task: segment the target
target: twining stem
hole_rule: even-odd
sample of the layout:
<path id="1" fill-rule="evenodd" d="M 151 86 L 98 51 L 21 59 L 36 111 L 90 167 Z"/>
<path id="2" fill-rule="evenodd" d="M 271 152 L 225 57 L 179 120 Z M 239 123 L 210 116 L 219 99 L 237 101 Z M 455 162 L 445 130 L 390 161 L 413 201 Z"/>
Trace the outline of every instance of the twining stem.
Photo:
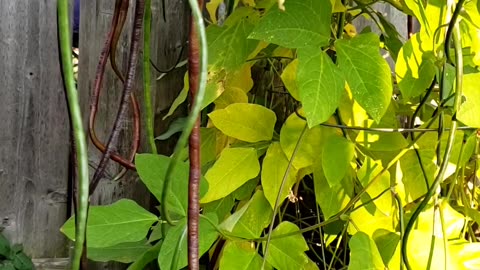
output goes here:
<path id="1" fill-rule="evenodd" d="M 89 189 L 94 190 L 98 184 L 99 180 L 103 177 L 106 167 L 106 165 L 112 154 L 116 149 L 116 145 L 125 116 L 130 97 L 134 89 L 136 74 L 136 68 L 139 55 L 140 39 L 142 32 L 142 26 L 144 10 L 144 0 L 137 0 L 135 7 L 134 24 L 132 32 L 130 51 L 130 54 L 128 62 L 127 76 L 124 84 L 120 106 L 115 120 L 113 130 L 109 137 L 106 147 L 106 151 L 103 153 L 102 158 L 97 169 L 94 174 L 92 181 Z"/>
<path id="2" fill-rule="evenodd" d="M 152 101 L 151 86 L 150 59 L 150 45 L 151 23 L 152 17 L 151 4 L 151 0 L 145 0 L 144 30 L 143 39 L 143 71 L 144 81 L 143 79 L 144 87 L 145 113 L 147 140 L 150 146 L 150 150 L 153 154 L 157 154 L 157 149 L 155 144 L 154 135 L 154 122 Z"/>
<path id="3" fill-rule="evenodd" d="M 190 90 L 192 93 L 196 93 L 191 107 L 190 114 L 187 118 L 184 129 L 177 143 L 166 173 L 161 201 L 161 212 L 162 216 L 167 223 L 173 225 L 174 223 L 168 211 L 167 198 L 170 191 L 170 185 L 173 171 L 180 160 L 181 151 L 187 143 L 200 113 L 205 93 L 207 78 L 207 62 L 208 58 L 207 51 L 207 44 L 205 28 L 199 3 L 201 1 L 192 0 L 188 0 L 192 11 L 192 21 L 199 40 L 198 46 L 199 44 L 200 55 L 196 56 L 196 62 L 201 61 L 197 72 L 199 72 L 198 79 L 198 90 L 195 91 L 194 87 L 190 86 Z M 194 204 L 198 204 L 198 190 L 189 191 L 189 220 L 191 215 L 198 216 L 199 212 L 191 213 L 191 203 L 190 192 L 197 192 L 197 201 L 193 202 Z M 193 182 L 190 176 L 189 188 L 193 187 L 198 189 L 199 183 L 195 178 Z M 196 209 L 198 206 L 193 206 L 192 210 Z M 190 56 L 193 57 L 192 52 L 189 52 Z M 166 226 L 162 226 L 164 231 Z M 190 62 L 191 65 L 193 58 Z"/>
<path id="4" fill-rule="evenodd" d="M 200 266 L 199 263 L 199 234 L 198 236 L 200 207 L 199 202 L 199 189 L 201 176 L 200 155 L 200 117 L 197 116 L 196 120 L 189 138 L 189 152 L 190 170 L 189 174 L 188 211 L 188 261 L 189 269 L 198 270 Z M 199 80 L 201 64 L 200 63 L 200 45 L 198 37 L 198 31 L 195 27 L 197 22 L 193 16 L 190 16 L 190 25 L 188 59 L 189 81 L 190 97 L 193 102 L 199 87 Z M 203 5 L 202 0 L 195 2 L 199 7 Z M 195 12 L 192 6 L 192 13 Z M 202 67 L 206 69 L 206 64 Z"/>
<path id="5" fill-rule="evenodd" d="M 72 49 L 70 38 L 70 30 L 69 5 L 67 0 L 58 0 L 57 5 L 59 39 L 61 55 L 62 69 L 66 91 L 76 152 L 77 163 L 78 167 L 78 198 L 76 222 L 74 255 L 71 269 L 75 270 L 79 269 L 82 255 L 86 232 L 86 227 L 88 207 L 89 183 L 88 160 L 88 155 L 86 139 L 86 135 L 84 131 L 78 95 L 75 84 L 71 51 Z"/>
<path id="6" fill-rule="evenodd" d="M 406 226 L 404 238 L 402 240 L 402 251 L 403 257 L 406 267 L 408 270 L 412 269 L 409 263 L 407 252 L 407 244 L 410 233 L 418 217 L 435 193 L 438 187 L 442 181 L 446 170 L 447 169 L 453 146 L 457 129 L 456 111 L 457 112 L 461 104 L 463 77 L 463 57 L 460 36 L 460 30 L 458 24 L 454 22 L 458 16 L 454 15 L 449 25 L 453 30 L 447 30 L 447 32 L 453 32 L 453 36 L 455 52 L 455 62 L 456 73 L 455 96 L 453 108 L 454 112 L 452 118 L 451 128 L 449 132 L 447 143 L 440 169 L 432 185 L 418 207 L 415 210 Z M 461 9 L 464 0 L 460 0 L 456 6 L 454 14 Z M 446 40 L 447 44 L 450 41 Z"/>

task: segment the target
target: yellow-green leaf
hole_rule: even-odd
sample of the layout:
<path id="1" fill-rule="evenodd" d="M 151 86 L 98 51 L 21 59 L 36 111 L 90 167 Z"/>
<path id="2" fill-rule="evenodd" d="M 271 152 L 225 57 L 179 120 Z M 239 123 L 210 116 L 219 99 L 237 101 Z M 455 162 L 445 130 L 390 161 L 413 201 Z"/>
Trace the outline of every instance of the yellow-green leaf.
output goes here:
<path id="1" fill-rule="evenodd" d="M 286 66 L 281 75 L 281 78 L 286 88 L 290 94 L 293 98 L 299 101 L 300 97 L 296 79 L 297 79 L 297 75 L 298 59 L 295 59 Z"/>
<path id="2" fill-rule="evenodd" d="M 209 185 L 208 193 L 202 198 L 201 203 L 206 203 L 220 199 L 230 194 L 249 180 L 257 176 L 260 170 L 260 166 L 258 160 L 255 149 L 251 148 L 227 148 L 222 151 L 220 156 L 213 166 L 209 169 L 205 175 L 205 177 Z"/>
<path id="3" fill-rule="evenodd" d="M 274 141 L 268 149 L 262 165 L 261 180 L 263 189 L 265 193 L 265 196 L 273 209 L 275 205 L 282 181 L 285 177 L 285 184 L 283 187 L 282 193 L 279 194 L 280 198 L 280 203 L 283 202 L 289 193 L 291 188 L 296 183 L 296 177 L 297 171 L 292 165 L 287 175 L 288 160 L 281 148 L 280 143 Z"/>
<path id="4" fill-rule="evenodd" d="M 368 235 L 362 232 L 358 232 L 353 235 L 349 242 L 350 252 L 350 263 L 348 269 L 351 270 L 381 270 L 385 269 L 382 259 L 375 243 Z"/>
<path id="5" fill-rule="evenodd" d="M 260 105 L 252 104 L 236 103 L 228 106 L 224 109 L 216 110 L 208 115 L 215 126 L 226 135 L 247 142 L 255 142 L 272 139 L 274 126 L 276 121 L 276 116 L 274 112 Z"/>
<path id="6" fill-rule="evenodd" d="M 342 180 L 346 173 L 350 162 L 354 156 L 355 152 L 355 145 L 348 140 L 343 137 L 333 135 L 329 137 L 326 141 L 322 153 L 322 165 L 324 173 L 330 187 L 334 187 Z"/>
<path id="7" fill-rule="evenodd" d="M 461 106 L 457 114 L 457 119 L 466 125 L 473 127 L 480 128 L 480 90 L 480 73 L 471 73 L 463 76 L 463 97 L 464 101 Z"/>

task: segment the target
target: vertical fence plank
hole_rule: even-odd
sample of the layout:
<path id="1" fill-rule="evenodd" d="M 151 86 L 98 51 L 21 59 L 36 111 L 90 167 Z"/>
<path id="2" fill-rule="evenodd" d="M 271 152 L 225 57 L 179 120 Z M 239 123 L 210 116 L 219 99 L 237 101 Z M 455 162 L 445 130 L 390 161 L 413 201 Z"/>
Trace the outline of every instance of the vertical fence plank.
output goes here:
<path id="1" fill-rule="evenodd" d="M 59 230 L 66 218 L 67 200 L 69 137 L 68 115 L 60 70 L 57 40 L 56 1 L 0 0 L 0 99 L 3 103 L 0 107 L 0 177 L 0 229 L 13 243 L 22 243 L 27 254 L 34 257 L 57 257 L 66 256 L 65 239 Z"/>

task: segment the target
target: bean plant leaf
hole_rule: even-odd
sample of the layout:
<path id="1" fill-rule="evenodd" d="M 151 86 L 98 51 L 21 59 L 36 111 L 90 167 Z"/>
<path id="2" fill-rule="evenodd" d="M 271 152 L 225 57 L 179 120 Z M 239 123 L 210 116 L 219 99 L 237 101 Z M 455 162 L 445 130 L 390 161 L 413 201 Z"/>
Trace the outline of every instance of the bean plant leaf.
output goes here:
<path id="1" fill-rule="evenodd" d="M 436 72 L 435 63 L 435 57 L 433 53 L 432 40 L 425 34 L 421 32 L 413 35 L 403 46 L 400 50 L 395 67 L 397 82 L 404 99 L 406 100 L 424 93 L 431 84 Z"/>
<path id="2" fill-rule="evenodd" d="M 459 241 L 456 243 L 451 243 L 449 246 L 451 257 L 456 258 L 459 263 L 456 269 L 480 269 L 480 257 L 477 255 L 480 254 L 480 243 L 476 242 L 473 243 L 464 241 Z"/>
<path id="3" fill-rule="evenodd" d="M 323 148 L 322 155 L 322 165 L 324 173 L 330 187 L 334 187 L 342 180 L 345 175 L 350 162 L 354 156 L 355 152 L 355 145 L 348 140 L 343 137 L 337 136 L 330 136 L 327 140 Z"/>
<path id="4" fill-rule="evenodd" d="M 431 231 L 430 233 L 416 230 L 411 230 L 407 245 L 407 254 L 412 269 L 462 269 L 455 266 L 458 264 L 454 261 L 457 259 L 449 255 L 448 246 L 447 247 L 447 254 L 445 254 L 445 249 L 443 243 L 443 239 L 436 236 L 432 236 Z M 432 259 L 425 259 L 430 258 Z"/>
<path id="5" fill-rule="evenodd" d="M 215 70 L 223 69 L 228 72 L 239 68 L 245 61 L 252 51 L 256 48 L 258 41 L 249 39 L 247 39 L 248 36 L 254 28 L 254 18 L 258 16 L 257 12 L 252 9 L 243 8 L 242 10 L 237 10 L 234 17 L 229 18 L 222 27 L 215 25 L 211 25 L 206 29 L 208 44 L 209 68 Z"/>
<path id="6" fill-rule="evenodd" d="M 274 112 L 260 105 L 243 103 L 236 103 L 228 106 L 224 109 L 216 110 L 208 115 L 214 125 L 226 135 L 247 142 L 255 142 L 272 139 L 274 126 L 276 121 L 276 116 Z"/>
<path id="7" fill-rule="evenodd" d="M 263 262 L 262 257 L 258 253 L 253 242 L 227 241 L 223 249 L 222 255 L 220 259 L 220 270 L 227 270 L 231 269 L 242 270 L 260 270 Z"/>
<path id="8" fill-rule="evenodd" d="M 162 155 L 146 154 L 137 154 L 135 160 L 137 171 L 142 181 L 153 195 L 160 201 L 162 200 L 163 186 L 165 179 L 167 169 L 171 160 L 171 158 Z M 187 215 L 188 203 L 188 194 L 189 164 L 180 161 L 174 169 L 172 174 L 171 189 L 167 197 L 168 209 L 173 213 L 181 217 Z M 206 192 L 208 188 L 208 183 L 202 176 L 200 186 L 200 195 L 203 196 Z"/>
<path id="9" fill-rule="evenodd" d="M 224 197 L 230 194 L 249 180 L 255 178 L 259 173 L 260 167 L 255 149 L 251 148 L 227 148 L 222 151 L 220 156 L 212 167 L 206 173 L 205 177 L 209 185 L 208 193 L 201 199 L 201 203 L 206 203 L 214 201 Z"/>
<path id="10" fill-rule="evenodd" d="M 480 90 L 479 92 L 480 84 L 480 73 L 471 73 L 463 76 L 463 102 L 457 114 L 457 119 L 466 125 L 473 127 L 480 128 Z"/>
<path id="11" fill-rule="evenodd" d="M 279 195 L 281 204 L 289 193 L 291 188 L 296 182 L 297 169 L 295 169 L 292 165 L 286 175 L 289 162 L 281 148 L 280 143 L 274 141 L 267 150 L 267 153 L 263 160 L 261 175 L 261 180 L 263 189 L 265 192 L 265 196 L 273 210 L 283 180 L 285 177 L 285 183 L 282 191 Z"/>
<path id="12" fill-rule="evenodd" d="M 392 265 L 392 262 L 398 259 L 400 259 L 398 255 L 399 251 L 398 247 L 399 247 L 400 238 L 399 234 L 384 229 L 380 229 L 375 231 L 372 237 L 375 243 L 382 258 L 383 263 L 386 265 Z"/>
<path id="13" fill-rule="evenodd" d="M 362 232 L 356 232 L 352 237 L 349 242 L 350 252 L 350 263 L 348 269 L 350 270 L 385 269 L 385 265 L 374 241 L 366 234 Z"/>
<path id="14" fill-rule="evenodd" d="M 335 132 L 335 130 L 323 128 L 319 126 L 308 128 L 306 121 L 302 119 L 294 113 L 288 117 L 283 126 L 280 133 L 280 144 L 288 160 L 292 159 L 292 156 L 299 140 L 301 138 L 298 148 L 292 162 L 294 166 L 297 170 L 311 166 L 318 157 L 318 153 L 321 153 L 324 138 Z M 302 109 L 298 114 L 303 114 Z M 303 131 L 306 133 L 302 135 Z"/>
<path id="15" fill-rule="evenodd" d="M 163 242 L 159 241 L 153 246 L 148 250 L 141 255 L 137 260 L 128 266 L 127 270 L 144 270 L 147 265 L 151 262 L 157 259 L 161 246 Z"/>
<path id="16" fill-rule="evenodd" d="M 281 78 L 286 88 L 292 97 L 297 100 L 300 101 L 300 96 L 297 83 L 298 58 L 288 64 L 283 71 L 281 75 Z"/>
<path id="17" fill-rule="evenodd" d="M 377 162 L 367 157 L 364 161 L 362 166 L 357 172 L 357 177 L 363 187 L 364 187 L 373 181 L 370 185 L 366 194 L 362 198 L 362 202 L 365 203 L 373 198 L 377 198 L 375 201 L 366 205 L 365 208 L 371 213 L 375 212 L 375 208 L 377 208 L 385 214 L 390 215 L 392 209 L 393 199 L 390 191 L 385 192 L 385 190 L 389 190 L 391 186 L 390 181 L 390 173 L 387 171 L 383 171 L 383 168 L 380 162 Z"/>
<path id="18" fill-rule="evenodd" d="M 139 241 L 145 238 L 151 226 L 154 222 L 158 221 L 158 217 L 144 209 L 135 202 L 127 199 L 122 199 L 110 205 L 98 206 L 90 206 L 89 211 L 87 225 L 87 229 L 88 247 L 100 248 L 113 246 L 125 242 L 134 242 Z M 75 238 L 75 216 L 71 216 L 62 227 L 61 230 L 72 242 Z"/>
<path id="19" fill-rule="evenodd" d="M 270 263 L 275 269 L 292 269 L 290 270 L 302 269 L 310 261 L 304 251 L 308 250 L 308 246 L 305 240 L 301 234 L 296 234 L 291 236 L 274 239 L 271 240 L 269 249 L 269 253 L 265 257 L 268 263 Z M 285 234 L 299 231 L 299 228 L 295 224 L 285 221 L 277 226 L 272 232 L 272 236 Z M 263 248 L 265 253 L 265 244 Z"/>
<path id="20" fill-rule="evenodd" d="M 152 247 L 152 246 L 147 243 L 146 240 L 141 240 L 143 241 L 121 243 L 113 246 L 98 248 L 88 248 L 87 254 L 88 258 L 94 261 L 106 262 L 111 261 L 115 261 L 125 263 L 130 263 L 136 260 Z"/>
<path id="21" fill-rule="evenodd" d="M 308 46 L 322 46 L 327 45 L 330 37 L 330 26 L 332 6 L 330 0 L 289 0 L 285 2 L 285 12 L 275 7 L 271 8 L 251 33 L 249 38 L 261 40 L 283 46 L 289 48 L 298 48 Z"/>
<path id="22" fill-rule="evenodd" d="M 338 65 L 343 73 L 356 101 L 361 105 L 376 122 L 379 122 L 386 111 L 390 102 L 393 88 L 390 69 L 387 62 L 379 53 L 379 37 L 375 34 L 371 33 L 367 33 L 356 36 L 350 40 L 341 39 L 336 41 L 335 46 L 338 56 Z"/>
<path id="23" fill-rule="evenodd" d="M 236 236 L 246 238 L 256 238 L 260 237 L 263 231 L 270 223 L 273 213 L 273 211 L 266 200 L 263 192 L 259 190 L 252 197 L 245 205 L 234 213 L 223 222 L 220 227 Z"/>
<path id="24" fill-rule="evenodd" d="M 341 98 L 344 92 L 345 81 L 341 73 L 327 54 L 317 47 L 306 47 L 297 50 L 299 65 L 298 63 L 297 83 L 299 90 L 300 97 L 306 116 L 308 125 L 310 128 L 328 120 L 338 106 Z"/>
<path id="25" fill-rule="evenodd" d="M 341 183 L 334 186 L 330 186 L 325 176 L 322 166 L 321 159 L 314 164 L 314 170 L 313 174 L 314 178 L 314 185 L 315 197 L 316 201 L 320 207 L 325 218 L 328 219 L 336 214 L 346 206 L 353 194 L 353 184 L 352 173 L 349 171 L 346 177 L 342 178 L 340 182 Z"/>
<path id="26" fill-rule="evenodd" d="M 178 243 L 182 234 L 187 230 L 187 219 L 182 219 L 179 223 L 168 231 L 158 255 L 158 263 L 161 269 L 169 269 L 176 270 L 184 268 L 188 264 L 187 257 L 188 252 L 187 249 L 187 237 L 185 237 L 181 243 Z M 218 233 L 214 227 L 209 222 L 207 218 L 216 225 L 218 222 L 215 214 L 209 214 L 205 217 L 201 217 L 199 223 L 199 256 L 202 256 L 208 250 L 218 237 Z M 172 261 L 176 251 L 178 252 L 178 269 L 172 269 Z M 177 251 L 177 245 L 179 250 Z"/>

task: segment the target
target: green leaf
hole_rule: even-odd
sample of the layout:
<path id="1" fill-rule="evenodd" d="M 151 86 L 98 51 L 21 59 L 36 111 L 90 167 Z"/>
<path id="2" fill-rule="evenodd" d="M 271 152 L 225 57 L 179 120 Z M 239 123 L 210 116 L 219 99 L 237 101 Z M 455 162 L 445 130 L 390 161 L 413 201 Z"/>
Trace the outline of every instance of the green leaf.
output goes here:
<path id="1" fill-rule="evenodd" d="M 268 204 L 267 200 L 266 200 L 262 191 L 258 190 L 253 196 L 251 200 L 225 220 L 219 227 L 239 237 L 248 238 L 256 238 L 260 237 L 263 231 L 270 223 L 273 213 L 273 211 Z"/>
<path id="2" fill-rule="evenodd" d="M 187 237 L 185 237 L 183 242 L 179 244 L 178 257 L 179 260 L 177 269 L 172 269 L 172 260 L 177 247 L 177 244 L 181 236 L 187 228 L 187 219 L 182 219 L 179 223 L 168 231 L 158 255 L 158 262 L 161 269 L 168 269 L 175 270 L 184 268 L 188 264 L 187 257 Z M 218 237 L 218 233 L 214 227 L 207 221 L 206 217 L 216 225 L 218 222 L 215 214 L 209 214 L 205 217 L 201 216 L 199 223 L 199 256 L 201 256 L 209 250 Z"/>
<path id="3" fill-rule="evenodd" d="M 295 270 L 302 269 L 310 261 L 304 252 L 308 250 L 308 246 L 301 233 L 290 236 L 270 240 L 269 252 L 265 258 L 275 269 L 288 269 Z M 277 226 L 272 232 L 272 236 L 285 234 L 299 231 L 299 228 L 295 224 L 285 221 Z M 263 248 L 265 253 L 265 245 L 263 242 Z"/>
<path id="4" fill-rule="evenodd" d="M 379 122 L 386 111 L 390 102 L 393 88 L 392 84 L 391 73 L 389 66 L 385 59 L 379 53 L 379 39 L 377 35 L 372 33 L 367 33 L 356 36 L 350 40 L 343 39 L 335 41 L 335 48 L 337 49 L 338 65 L 343 73 L 356 101 L 361 105 L 376 122 Z"/>
<path id="5" fill-rule="evenodd" d="M 281 75 L 281 78 L 286 88 L 290 94 L 295 100 L 300 101 L 300 96 L 297 83 L 297 77 L 298 63 L 298 58 L 296 58 L 286 66 Z"/>
<path id="6" fill-rule="evenodd" d="M 220 270 L 228 270 L 232 269 L 239 270 L 261 270 L 263 260 L 261 256 L 257 252 L 254 243 L 252 242 L 227 241 L 223 249 L 222 255 L 220 259 Z"/>
<path id="7" fill-rule="evenodd" d="M 164 133 L 161 135 L 156 137 L 155 139 L 158 140 L 166 140 L 170 138 L 173 135 L 179 132 L 183 132 L 182 131 L 184 128 L 187 118 L 177 118 L 170 124 L 168 130 Z"/>
<path id="8" fill-rule="evenodd" d="M 431 261 L 431 265 L 428 269 L 459 269 L 455 261 L 457 259 L 449 255 L 449 250 L 447 245 L 446 255 L 444 251 L 445 251 L 442 238 L 436 237 L 429 233 L 416 230 L 412 230 L 409 237 L 407 245 L 407 255 L 412 269 L 427 269 L 428 261 Z M 447 262 L 445 265 L 445 257 L 447 257 Z M 433 242 L 433 246 L 431 246 L 432 240 Z M 430 254 L 432 255 L 430 260 Z"/>
<path id="9" fill-rule="evenodd" d="M 346 173 L 349 166 L 350 162 L 354 156 L 355 152 L 355 145 L 348 140 L 343 137 L 337 136 L 330 136 L 327 140 L 323 149 L 322 154 L 322 165 L 324 173 L 330 187 L 334 187 L 342 180 Z"/>
<path id="10" fill-rule="evenodd" d="M 280 195 L 280 203 L 283 202 L 289 193 L 292 187 L 296 182 L 297 170 L 292 166 L 291 166 L 287 176 L 286 174 L 289 161 L 282 150 L 279 142 L 273 142 L 270 146 L 267 151 L 266 155 L 263 160 L 261 175 L 262 188 L 269 203 L 273 210 L 275 205 L 282 181 L 286 176 L 285 184 Z"/>
<path id="11" fill-rule="evenodd" d="M 203 205 L 203 213 L 206 214 L 210 213 L 214 213 L 216 214 L 219 221 L 223 221 L 230 213 L 233 207 L 235 202 L 234 198 L 232 194 L 220 199 Z"/>
<path id="12" fill-rule="evenodd" d="M 0 232 L 0 257 L 3 257 L 8 258 L 10 254 L 10 244 L 8 240 Z"/>
<path id="13" fill-rule="evenodd" d="M 333 129 L 329 129 L 317 126 L 306 130 L 300 143 L 299 147 L 293 160 L 294 167 L 298 170 L 311 166 L 318 157 L 319 153 L 321 153 L 323 144 L 323 140 L 331 134 L 335 132 Z M 288 160 L 290 160 L 301 135 L 307 124 L 304 120 L 300 118 L 293 112 L 286 120 L 280 132 L 280 144 Z M 299 113 L 302 114 L 301 110 Z"/>
<path id="14" fill-rule="evenodd" d="M 395 26 L 388 20 L 384 17 L 382 13 L 378 12 L 374 13 L 376 14 L 382 27 L 384 32 L 382 36 L 383 36 L 385 45 L 389 52 L 392 58 L 396 63 L 397 60 L 399 51 L 403 45 L 403 41 L 402 43 L 403 38 L 401 36 L 398 32 Z"/>
<path id="15" fill-rule="evenodd" d="M 17 270 L 11 261 L 7 260 L 7 261 L 0 262 L 0 269 L 3 270 Z"/>
<path id="16" fill-rule="evenodd" d="M 216 138 L 217 130 L 213 128 L 208 128 L 202 127 L 200 128 L 201 142 L 200 148 L 201 154 L 201 166 L 203 166 L 210 162 L 215 160 L 216 158 Z"/>
<path id="17" fill-rule="evenodd" d="M 172 104 L 168 112 L 162 119 L 163 120 L 164 120 L 173 114 L 175 111 L 187 98 L 189 90 L 188 72 L 186 72 L 184 76 L 184 81 L 183 79 L 184 84 L 183 88 L 179 94 L 175 99 Z"/>
<path id="18" fill-rule="evenodd" d="M 357 177 L 364 188 L 367 185 L 372 181 L 376 181 L 369 186 L 367 193 L 362 196 L 362 202 L 365 203 L 373 198 L 379 197 L 373 202 L 366 205 L 365 207 L 369 212 L 373 213 L 376 207 L 385 214 L 389 216 L 391 213 L 393 204 L 393 200 L 391 192 L 389 190 L 391 186 L 390 181 L 390 173 L 386 171 L 382 173 L 383 169 L 382 165 L 368 157 L 364 161 L 362 166 L 357 172 Z M 383 195 L 379 195 L 383 192 Z"/>
<path id="19" fill-rule="evenodd" d="M 206 203 L 214 201 L 224 197 L 230 194 L 249 180 L 255 178 L 258 174 L 260 170 L 260 166 L 258 160 L 255 149 L 251 148 L 227 148 L 222 151 L 220 156 L 213 166 L 207 172 L 205 176 L 209 185 L 208 193 L 202 198 L 201 203 Z"/>
<path id="20" fill-rule="evenodd" d="M 133 263 L 126 269 L 129 270 L 144 270 L 147 265 L 154 260 L 157 259 L 161 246 L 163 242 L 159 241 L 152 247 L 144 253 Z"/>
<path id="21" fill-rule="evenodd" d="M 336 214 L 346 206 L 353 194 L 353 184 L 352 173 L 348 173 L 348 177 L 344 177 L 340 182 L 340 185 L 330 186 L 324 174 L 322 166 L 321 161 L 317 161 L 314 166 L 314 185 L 315 197 L 316 201 L 320 207 L 325 218 L 328 219 Z"/>
<path id="22" fill-rule="evenodd" d="M 136 260 L 152 247 L 151 245 L 147 244 L 146 240 L 141 240 L 143 241 L 121 243 L 113 246 L 98 248 L 88 248 L 88 253 L 87 251 L 88 258 L 94 261 L 106 262 L 111 261 L 116 261 L 124 263 L 130 263 Z"/>
<path id="23" fill-rule="evenodd" d="M 132 200 L 122 199 L 110 205 L 100 206 L 90 206 L 89 210 L 87 226 L 87 231 L 88 247 L 95 247 L 99 248 L 113 246 L 125 242 L 134 242 L 139 241 L 145 238 L 152 224 L 158 220 L 158 217 L 147 211 Z M 75 240 L 75 216 L 73 216 L 62 226 L 61 231 L 70 239 Z"/>
<path id="24" fill-rule="evenodd" d="M 301 100 L 306 116 L 309 128 L 315 126 L 328 120 L 338 106 L 341 98 L 344 92 L 345 82 L 343 76 L 327 54 L 317 47 L 305 47 L 298 50 L 298 62 L 297 83 Z"/>
<path id="25" fill-rule="evenodd" d="M 406 100 L 424 93 L 431 84 L 436 72 L 435 63 L 435 57 L 433 53 L 432 40 L 423 33 L 416 33 L 404 44 L 399 53 L 395 67 L 397 82 L 403 97 Z"/>
<path id="26" fill-rule="evenodd" d="M 31 270 L 35 269 L 35 267 L 31 259 L 23 252 L 19 252 L 12 256 L 11 260 L 16 270 Z"/>
<path id="27" fill-rule="evenodd" d="M 224 109 L 216 110 L 208 115 L 215 126 L 226 135 L 247 142 L 256 142 L 264 140 L 271 140 L 273 135 L 273 131 L 276 120 L 276 116 L 274 112 L 260 105 L 252 104 L 237 103 L 230 105 Z"/>
<path id="28" fill-rule="evenodd" d="M 463 102 L 457 114 L 457 119 L 467 126 L 475 127 L 480 129 L 480 93 L 479 89 L 480 85 L 480 73 L 471 73 L 463 76 Z"/>
<path id="29" fill-rule="evenodd" d="M 401 172 L 397 174 L 397 182 L 403 183 L 404 187 L 405 193 L 402 199 L 406 202 L 411 202 L 422 196 L 426 193 L 427 189 L 427 182 L 429 187 L 432 184 L 434 175 L 436 171 L 436 165 L 431 159 L 427 159 L 424 155 L 417 156 L 416 150 L 410 150 L 405 154 L 403 155 L 399 162 Z"/>
<path id="30" fill-rule="evenodd" d="M 375 231 L 372 237 L 375 243 L 382 258 L 383 263 L 386 265 L 392 265 L 391 263 L 396 251 L 398 250 L 398 244 L 400 240 L 400 236 L 396 233 L 384 229 L 380 229 Z"/>
<path id="31" fill-rule="evenodd" d="M 349 242 L 350 252 L 350 263 L 348 269 L 351 270 L 365 270 L 369 269 L 376 270 L 385 269 L 385 266 L 382 260 L 382 258 L 376 246 L 374 241 L 366 234 L 362 232 L 358 232 L 353 235 Z"/>
<path id="32" fill-rule="evenodd" d="M 171 160 L 171 158 L 162 155 L 146 154 L 137 154 L 135 160 L 137 171 L 142 181 L 153 195 L 160 201 L 162 200 L 163 186 L 168 166 Z M 187 215 L 188 203 L 188 193 L 189 165 L 184 162 L 179 162 L 173 170 L 170 190 L 167 197 L 168 209 L 173 213 L 181 217 Z M 207 181 L 202 177 L 200 185 L 200 196 L 203 196 L 206 192 L 208 188 Z"/>
<path id="33" fill-rule="evenodd" d="M 208 43 L 209 69 L 230 71 L 240 67 L 245 61 L 252 51 L 256 48 L 259 41 L 247 39 L 254 26 L 251 18 L 258 17 L 258 14 L 252 9 L 243 8 L 242 11 L 235 11 L 239 18 L 230 18 L 223 27 L 215 25 L 211 25 L 206 29 Z"/>
<path id="34" fill-rule="evenodd" d="M 271 8 L 267 13 L 260 21 L 249 37 L 250 38 L 261 40 L 283 46 L 289 48 L 298 48 L 308 46 L 323 46 L 328 44 L 330 37 L 330 32 L 331 12 L 332 8 L 330 0 L 289 0 L 285 2 L 285 12 L 275 7 Z"/>

